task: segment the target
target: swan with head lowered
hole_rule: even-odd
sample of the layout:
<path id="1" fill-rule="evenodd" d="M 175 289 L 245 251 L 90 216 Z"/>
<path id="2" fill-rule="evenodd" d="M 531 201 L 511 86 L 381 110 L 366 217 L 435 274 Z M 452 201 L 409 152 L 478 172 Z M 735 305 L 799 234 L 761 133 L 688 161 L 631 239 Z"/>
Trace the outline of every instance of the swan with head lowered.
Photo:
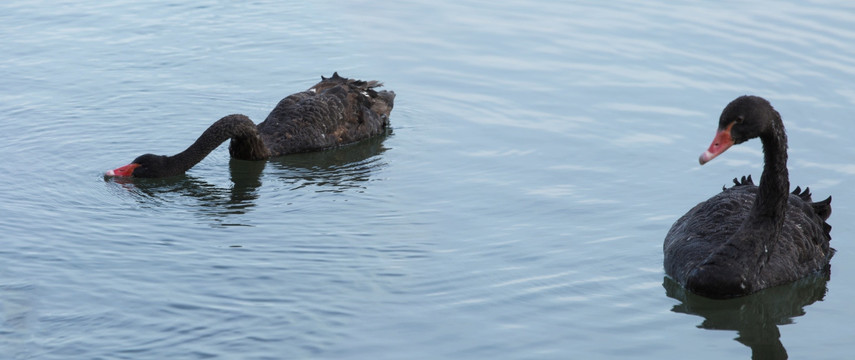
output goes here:
<path id="1" fill-rule="evenodd" d="M 766 288 L 791 282 L 812 274 L 829 271 L 829 261 L 834 251 L 829 245 L 831 226 L 824 221 L 831 215 L 831 197 L 819 202 L 812 202 L 809 189 L 802 190 L 798 187 L 790 194 L 787 164 L 787 137 L 780 115 L 765 99 L 754 96 L 742 96 L 729 103 L 721 114 L 717 133 L 708 150 L 701 155 L 699 163 L 704 164 L 722 153 L 731 146 L 759 137 L 763 147 L 764 166 L 759 185 L 755 186 L 750 176 L 740 180 L 734 179 L 735 185 L 697 205 L 673 224 L 664 241 L 664 266 L 667 274 L 690 291 L 711 298 L 728 298 L 746 295 Z"/>
<path id="2" fill-rule="evenodd" d="M 391 91 L 375 91 L 382 83 L 375 81 L 363 81 L 344 78 L 335 73 L 329 78 L 322 77 L 322 81 L 305 91 L 290 95 L 280 101 L 263 122 L 256 126 L 248 117 L 238 114 L 229 115 L 215 122 L 187 149 L 173 156 L 147 154 L 137 157 L 132 163 L 106 172 L 106 176 L 126 176 L 150 178 L 174 176 L 182 174 L 194 166 L 226 140 L 230 140 L 229 151 L 233 158 L 245 160 L 259 160 L 286 154 L 324 150 L 359 141 L 385 132 L 389 122 L 389 117 L 394 103 L 395 93 Z"/>

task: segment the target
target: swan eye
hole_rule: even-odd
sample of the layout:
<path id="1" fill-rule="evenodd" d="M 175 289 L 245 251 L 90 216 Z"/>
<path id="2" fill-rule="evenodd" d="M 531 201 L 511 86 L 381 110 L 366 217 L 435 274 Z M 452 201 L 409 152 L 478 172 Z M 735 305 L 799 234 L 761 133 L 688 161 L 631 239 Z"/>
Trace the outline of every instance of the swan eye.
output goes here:
<path id="1" fill-rule="evenodd" d="M 744 117 L 740 115 L 741 116 L 739 116 L 734 120 L 736 124 L 740 124 L 743 123 L 744 119 Z"/>

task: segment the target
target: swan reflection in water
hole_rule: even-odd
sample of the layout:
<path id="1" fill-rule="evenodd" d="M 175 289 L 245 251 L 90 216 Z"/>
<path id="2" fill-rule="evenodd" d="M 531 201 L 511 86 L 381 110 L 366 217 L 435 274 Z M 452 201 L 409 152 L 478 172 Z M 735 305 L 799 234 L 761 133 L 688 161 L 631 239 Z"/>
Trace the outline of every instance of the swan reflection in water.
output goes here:
<path id="1" fill-rule="evenodd" d="M 380 155 L 388 149 L 383 146 L 384 141 L 391 133 L 390 129 L 387 134 L 365 140 L 357 144 L 330 151 L 301 153 L 270 159 L 269 162 L 276 170 L 277 177 L 292 185 L 291 189 L 316 188 L 315 192 L 343 192 L 348 190 L 363 189 L 372 174 L 386 165 Z M 237 161 L 242 163 L 246 161 Z"/>
<path id="2" fill-rule="evenodd" d="M 817 274 L 789 284 L 766 289 L 748 296 L 724 300 L 716 300 L 703 297 L 690 292 L 666 276 L 663 285 L 666 291 L 666 295 L 681 302 L 672 308 L 673 312 L 702 316 L 704 320 L 698 327 L 710 330 L 736 330 L 738 335 L 735 340 L 751 348 L 752 352 L 752 359 L 787 359 L 788 355 L 780 339 L 780 332 L 778 326 L 792 324 L 794 318 L 805 314 L 805 307 L 823 299 L 827 291 L 828 274 Z"/>
<path id="3" fill-rule="evenodd" d="M 325 151 L 287 155 L 262 161 L 251 161 L 230 159 L 229 166 L 231 185 L 215 185 L 199 177 L 187 174 L 166 178 L 154 178 L 114 177 L 106 178 L 106 183 L 118 185 L 122 190 L 120 196 L 131 196 L 141 207 L 156 208 L 172 203 L 181 203 L 194 198 L 198 204 L 185 204 L 187 208 L 194 208 L 207 219 L 213 219 L 216 226 L 243 226 L 247 224 L 231 223 L 230 217 L 247 213 L 256 205 L 262 183 L 262 175 L 266 169 L 268 177 L 284 183 L 290 190 L 307 189 L 317 193 L 330 192 L 361 191 L 374 173 L 386 165 L 381 155 L 388 149 L 382 145 L 385 139 L 391 135 L 391 131 L 355 144 Z"/>

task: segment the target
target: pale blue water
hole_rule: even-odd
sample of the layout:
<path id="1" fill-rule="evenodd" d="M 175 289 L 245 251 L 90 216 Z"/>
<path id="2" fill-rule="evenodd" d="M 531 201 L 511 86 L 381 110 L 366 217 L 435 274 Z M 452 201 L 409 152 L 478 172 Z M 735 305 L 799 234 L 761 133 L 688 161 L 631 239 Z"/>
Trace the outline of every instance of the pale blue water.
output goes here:
<path id="1" fill-rule="evenodd" d="M 753 350 L 758 358 L 835 359 L 851 357 L 855 335 L 855 247 L 853 243 L 855 128 L 851 119 L 855 105 L 855 5 L 828 1 L 693 2 L 643 1 L 528 2 L 461 1 L 337 2 L 115 2 L 0 1 L 0 320 L 0 359 L 439 359 L 495 359 L 750 358 Z M 813 279 L 739 300 L 716 302 L 688 296 L 663 278 L 661 245 L 669 226 L 689 208 L 719 191 L 732 177 L 761 172 L 761 150 L 757 140 L 734 148 L 702 168 L 696 158 L 711 142 L 721 109 L 736 96 L 748 93 L 764 96 L 781 112 L 789 132 L 791 184 L 810 187 L 817 198 L 833 195 L 832 244 L 836 249 L 830 282 Z M 390 135 L 336 151 L 286 157 L 258 163 L 230 161 L 225 145 L 180 178 L 143 181 L 104 180 L 102 173 L 145 153 L 175 154 L 191 143 L 211 122 L 229 113 L 243 113 L 260 122 L 281 97 L 307 88 L 334 71 L 349 77 L 381 80 L 398 94 Z"/>

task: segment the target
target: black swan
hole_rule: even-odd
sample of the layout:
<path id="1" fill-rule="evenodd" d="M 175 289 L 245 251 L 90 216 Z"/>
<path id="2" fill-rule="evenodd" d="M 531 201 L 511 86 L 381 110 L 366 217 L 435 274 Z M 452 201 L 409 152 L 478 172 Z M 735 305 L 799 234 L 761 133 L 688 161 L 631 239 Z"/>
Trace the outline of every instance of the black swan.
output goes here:
<path id="1" fill-rule="evenodd" d="M 383 133 L 387 128 L 395 96 L 393 91 L 375 91 L 374 88 L 382 86 L 381 82 L 355 80 L 342 77 L 335 73 L 329 78 L 323 77 L 319 83 L 305 91 L 290 95 L 280 101 L 263 122 L 256 126 L 248 117 L 238 114 L 229 115 L 215 122 L 187 149 L 173 156 L 147 154 L 137 157 L 131 164 L 106 172 L 105 176 L 128 176 L 150 178 L 180 175 L 195 165 L 226 140 L 230 139 L 229 152 L 233 158 L 245 160 L 259 160 L 291 153 L 319 151 L 362 140 Z"/>
<path id="2" fill-rule="evenodd" d="M 692 208 L 672 225 L 663 243 L 665 272 L 677 282 L 694 293 L 712 298 L 728 298 L 746 295 L 766 288 L 791 282 L 814 273 L 829 271 L 829 260 L 835 251 L 829 247 L 831 226 L 824 221 L 831 215 L 831 198 L 818 202 L 812 202 L 809 188 L 802 190 L 798 187 L 790 194 L 787 164 L 787 139 L 780 115 L 767 100 L 754 96 L 742 96 L 729 103 L 721 114 L 717 133 L 708 150 L 701 155 L 699 162 L 704 164 L 722 153 L 730 147 L 756 137 L 761 139 L 764 155 L 764 167 L 759 186 L 755 186 L 750 176 L 734 181 L 735 185 Z"/>

